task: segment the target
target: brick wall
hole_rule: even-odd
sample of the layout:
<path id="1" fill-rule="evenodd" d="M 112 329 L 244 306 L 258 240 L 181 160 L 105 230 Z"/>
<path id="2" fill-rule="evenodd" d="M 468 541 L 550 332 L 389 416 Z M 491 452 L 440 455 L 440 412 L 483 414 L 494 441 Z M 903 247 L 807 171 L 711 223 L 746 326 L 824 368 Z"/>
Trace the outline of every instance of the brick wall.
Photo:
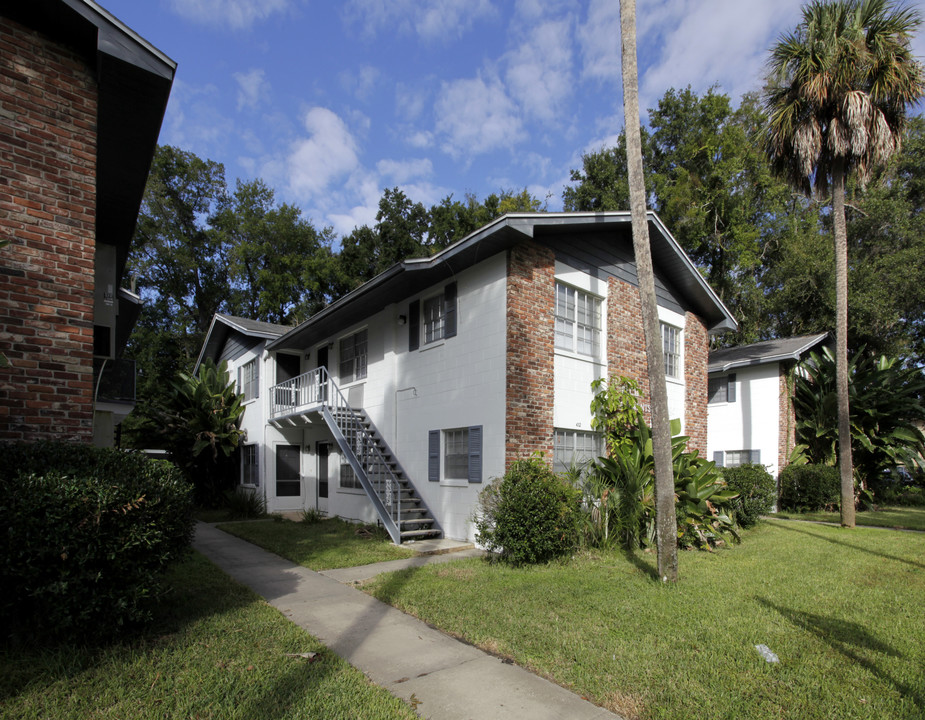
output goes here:
<path id="1" fill-rule="evenodd" d="M 551 463 L 553 444 L 555 264 L 553 251 L 531 242 L 524 242 L 512 248 L 508 257 L 507 278 L 506 401 L 505 466 L 540 450 Z"/>
<path id="2" fill-rule="evenodd" d="M 689 450 L 697 450 L 705 458 L 707 450 L 708 355 L 709 349 L 709 338 L 707 328 L 697 315 L 687 312 L 684 335 L 685 369 L 685 434 L 690 437 L 688 444 Z"/>
<path id="3" fill-rule="evenodd" d="M 0 439 L 34 439 L 51 438 L 92 440 L 92 368 L 97 90 L 92 72 L 76 54 L 5 18 L 0 18 L 0 237 L 11 243 L 0 251 L 0 347 L 13 366 L 0 371 Z"/>
<path id="4" fill-rule="evenodd" d="M 651 418 L 649 410 L 650 402 L 648 367 L 644 332 L 641 313 L 641 302 L 638 288 L 624 281 L 611 277 L 608 283 L 607 316 L 607 349 L 608 371 L 610 376 L 625 376 L 637 381 L 643 398 L 646 420 L 650 422 Z"/>

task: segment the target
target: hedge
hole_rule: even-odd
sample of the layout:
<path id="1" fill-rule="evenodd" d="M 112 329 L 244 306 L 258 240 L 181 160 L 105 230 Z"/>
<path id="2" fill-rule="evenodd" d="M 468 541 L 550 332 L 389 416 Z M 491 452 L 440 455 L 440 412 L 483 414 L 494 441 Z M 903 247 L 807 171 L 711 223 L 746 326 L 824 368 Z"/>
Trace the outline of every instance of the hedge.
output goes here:
<path id="1" fill-rule="evenodd" d="M 0 444 L 0 518 L 5 529 L 0 546 L 0 631 L 5 640 L 49 639 L 100 640 L 149 619 L 151 603 L 161 594 L 161 573 L 189 550 L 193 529 L 191 486 L 171 464 L 138 454 L 69 443 Z"/>
<path id="2" fill-rule="evenodd" d="M 780 493 L 779 504 L 781 510 L 814 511 L 836 509 L 840 502 L 840 478 L 838 468 L 830 466 L 807 464 L 809 465 L 790 465 L 784 468 L 780 475 Z"/>

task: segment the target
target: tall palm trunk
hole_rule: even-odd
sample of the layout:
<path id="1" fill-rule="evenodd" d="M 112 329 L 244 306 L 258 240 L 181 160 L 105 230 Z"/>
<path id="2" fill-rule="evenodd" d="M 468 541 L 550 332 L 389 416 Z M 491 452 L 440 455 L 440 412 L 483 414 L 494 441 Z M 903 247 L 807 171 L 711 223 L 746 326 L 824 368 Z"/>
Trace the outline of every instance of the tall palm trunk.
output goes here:
<path id="1" fill-rule="evenodd" d="M 848 305 L 847 289 L 848 285 L 847 244 L 847 235 L 845 209 L 845 190 L 844 161 L 837 158 L 833 164 L 832 176 L 836 287 L 836 346 L 835 351 L 836 369 L 838 431 L 838 452 L 841 483 L 841 525 L 847 527 L 855 527 L 854 487 L 848 387 L 847 331 Z"/>
<path id="2" fill-rule="evenodd" d="M 659 576 L 664 580 L 674 582 L 678 580 L 677 528 L 676 521 L 670 428 L 662 342 L 657 310 L 654 277 L 646 212 L 646 196 L 642 156 L 639 106 L 636 38 L 635 0 L 620 0 L 623 94 L 633 244 L 638 276 L 648 369 L 653 431 L 653 449 L 655 469 L 656 524 Z"/>

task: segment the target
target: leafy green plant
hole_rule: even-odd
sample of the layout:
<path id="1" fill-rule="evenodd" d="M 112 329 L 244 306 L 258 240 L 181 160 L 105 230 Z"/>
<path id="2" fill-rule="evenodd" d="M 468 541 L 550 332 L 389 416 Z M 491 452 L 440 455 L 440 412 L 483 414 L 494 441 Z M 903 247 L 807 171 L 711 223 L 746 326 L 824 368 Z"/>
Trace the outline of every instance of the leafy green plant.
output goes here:
<path id="1" fill-rule="evenodd" d="M 780 474 L 780 493 L 779 504 L 781 509 L 810 511 L 834 509 L 838 507 L 840 498 L 840 476 L 837 468 L 833 466 L 809 464 L 805 465 L 790 465 L 784 468 Z"/>
<path id="2" fill-rule="evenodd" d="M 0 444 L 0 515 L 5 521 L 0 547 L 0 634 L 3 638 L 99 640 L 150 618 L 151 601 L 160 595 L 162 574 L 167 567 L 185 554 L 191 540 L 193 525 L 191 487 L 169 462 L 151 460 L 140 454 L 65 443 Z"/>
<path id="3" fill-rule="evenodd" d="M 197 503 L 205 507 L 214 507 L 221 504 L 224 492 L 231 489 L 236 477 L 235 453 L 244 434 L 240 427 L 244 412 L 243 395 L 237 393 L 224 361 L 218 367 L 209 359 L 200 366 L 197 376 L 181 373 L 173 383 L 171 396 L 155 409 L 153 432 L 159 437 L 160 443 L 170 454 L 171 458 L 186 474 L 195 487 Z"/>
<path id="4" fill-rule="evenodd" d="M 762 464 L 745 464 L 736 467 L 724 468 L 721 474 L 731 490 L 739 494 L 733 503 L 733 511 L 736 522 L 743 528 L 751 528 L 757 523 L 760 516 L 770 512 L 777 498 L 777 487 L 774 479 Z"/>
<path id="5" fill-rule="evenodd" d="M 477 531 L 476 538 L 487 550 L 498 553 L 501 560 L 515 566 L 543 562 L 562 556 L 576 547 L 579 536 L 579 518 L 580 492 L 568 482 L 554 474 L 540 457 L 514 461 L 504 476 L 486 487 L 479 495 L 479 509 L 474 519 Z"/>
<path id="6" fill-rule="evenodd" d="M 310 509 L 303 510 L 300 521 L 304 524 L 309 525 L 313 525 L 322 522 L 326 517 L 316 508 L 308 508 Z"/>
<path id="7" fill-rule="evenodd" d="M 863 351 L 856 354 L 849 363 L 849 389 L 852 450 L 857 478 L 863 488 L 877 489 L 877 482 L 887 468 L 904 465 L 910 468 L 922 467 L 925 438 L 920 425 L 925 422 L 925 376 L 919 368 L 904 368 L 896 358 L 867 356 Z M 817 464 L 835 465 L 837 460 L 837 405 L 835 361 L 830 350 L 826 348 L 820 353 L 813 352 L 798 368 L 795 374 L 793 399 L 797 422 L 797 438 L 810 462 Z"/>
<path id="8" fill-rule="evenodd" d="M 225 493 L 225 499 L 229 518 L 234 520 L 259 518 L 265 516 L 266 512 L 266 504 L 263 496 L 256 492 L 239 487 L 233 491 Z"/>

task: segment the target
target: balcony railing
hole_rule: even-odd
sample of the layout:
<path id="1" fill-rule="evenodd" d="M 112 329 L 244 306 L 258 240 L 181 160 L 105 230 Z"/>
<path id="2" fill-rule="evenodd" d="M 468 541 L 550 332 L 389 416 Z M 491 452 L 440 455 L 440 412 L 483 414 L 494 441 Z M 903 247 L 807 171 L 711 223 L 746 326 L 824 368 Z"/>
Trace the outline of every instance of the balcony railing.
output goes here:
<path id="1" fill-rule="evenodd" d="M 96 402 L 134 403 L 136 399 L 136 370 L 135 361 L 121 358 L 104 358 L 94 357 L 94 390 Z"/>

